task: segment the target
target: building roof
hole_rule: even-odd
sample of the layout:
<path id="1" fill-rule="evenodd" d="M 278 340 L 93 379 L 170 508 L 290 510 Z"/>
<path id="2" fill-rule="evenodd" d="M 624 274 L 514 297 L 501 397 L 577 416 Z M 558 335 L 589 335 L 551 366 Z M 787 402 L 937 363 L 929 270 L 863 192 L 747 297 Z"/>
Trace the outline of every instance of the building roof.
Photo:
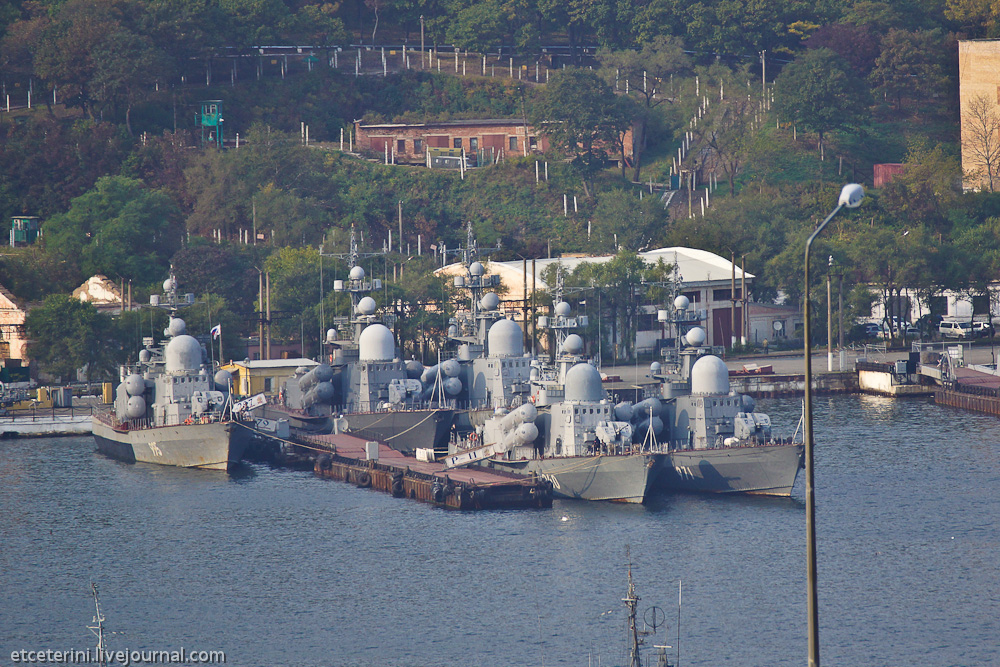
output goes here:
<path id="1" fill-rule="evenodd" d="M 493 119 L 466 119 L 409 123 L 377 123 L 365 124 L 361 119 L 354 121 L 362 128 L 393 128 L 448 127 L 470 127 L 488 125 L 526 125 L 524 119 L 517 118 L 503 119 L 491 118 Z"/>
<path id="2" fill-rule="evenodd" d="M 103 275 L 97 274 L 89 278 L 72 292 L 72 296 L 82 302 L 88 302 L 98 305 L 120 305 L 122 301 L 122 292 L 118 285 Z"/>
<path id="3" fill-rule="evenodd" d="M 677 262 L 681 279 L 685 286 L 692 287 L 703 286 L 707 284 L 731 281 L 733 273 L 733 264 L 727 259 L 705 250 L 681 247 L 669 247 L 638 253 L 638 257 L 653 265 L 662 259 L 667 266 Z M 548 289 L 548 284 L 541 278 L 545 270 L 550 264 L 559 263 L 570 273 L 580 265 L 586 263 L 603 263 L 614 259 L 614 254 L 603 256 L 578 256 L 540 259 L 534 260 L 535 270 L 534 278 L 537 289 Z M 488 270 L 501 276 L 504 283 L 511 287 L 516 287 L 523 283 L 522 268 L 522 260 L 505 262 L 489 262 Z M 436 270 L 438 274 L 455 275 L 464 270 L 459 262 Z M 738 265 L 734 268 L 736 279 L 741 280 L 744 273 Z M 531 281 L 531 260 L 528 260 L 528 277 Z M 756 275 L 746 272 L 746 280 L 752 280 Z"/>

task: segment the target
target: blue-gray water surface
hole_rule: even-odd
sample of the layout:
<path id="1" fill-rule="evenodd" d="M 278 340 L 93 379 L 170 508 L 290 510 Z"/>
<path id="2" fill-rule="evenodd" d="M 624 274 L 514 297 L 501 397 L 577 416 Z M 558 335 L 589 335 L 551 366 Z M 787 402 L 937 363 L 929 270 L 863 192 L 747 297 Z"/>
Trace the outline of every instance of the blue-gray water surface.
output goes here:
<path id="1" fill-rule="evenodd" d="M 289 667 L 329 665 L 621 665 L 624 633 L 625 547 L 629 544 L 642 612 L 654 603 L 666 611 L 669 627 L 659 629 L 654 643 L 676 644 L 678 581 L 683 587 L 680 627 L 680 665 L 803 665 L 806 660 L 806 583 L 804 485 L 801 475 L 791 499 L 665 495 L 643 506 L 557 501 L 551 510 L 458 513 L 295 472 L 253 466 L 232 475 L 116 462 L 96 454 L 90 437 L 0 441 L 0 667 L 10 664 L 11 650 L 70 649 L 92 647 L 90 581 L 99 584 L 112 648 L 223 650 L 230 665 Z M 819 399 L 816 411 L 820 643 L 822 662 L 833 665 L 1000 665 L 1000 434 L 997 418 L 938 407 L 929 401 L 844 396 Z M 782 435 L 791 435 L 800 414 L 799 399 L 759 401 Z"/>

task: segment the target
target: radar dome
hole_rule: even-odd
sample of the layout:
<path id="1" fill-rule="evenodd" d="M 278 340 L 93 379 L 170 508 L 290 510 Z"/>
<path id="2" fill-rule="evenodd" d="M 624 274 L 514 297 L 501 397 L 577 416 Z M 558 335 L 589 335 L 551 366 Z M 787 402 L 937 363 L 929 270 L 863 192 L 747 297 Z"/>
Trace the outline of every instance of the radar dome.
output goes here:
<path id="1" fill-rule="evenodd" d="M 326 340 L 329 344 L 338 340 L 338 333 L 336 329 L 331 328 L 327 330 L 326 336 Z"/>
<path id="2" fill-rule="evenodd" d="M 567 372 L 565 380 L 565 400 L 570 401 L 600 401 L 604 396 L 600 373 L 595 367 L 587 363 L 580 363 L 575 365 Z"/>
<path id="3" fill-rule="evenodd" d="M 350 280 L 362 280 L 365 276 L 365 272 L 363 268 L 359 266 L 355 266 L 350 269 L 349 275 Z"/>
<path id="4" fill-rule="evenodd" d="M 419 379 L 423 373 L 424 367 L 421 362 L 414 359 L 412 359 L 405 362 L 405 366 L 407 378 L 412 379 Z"/>
<path id="5" fill-rule="evenodd" d="M 171 318 L 167 328 L 171 336 L 177 336 L 186 333 L 186 324 L 184 320 L 180 318 Z"/>
<path id="6" fill-rule="evenodd" d="M 390 361 L 394 358 L 395 344 L 392 332 L 384 325 L 375 323 L 368 326 L 363 330 L 359 338 L 359 358 L 363 361 Z"/>
<path id="7" fill-rule="evenodd" d="M 454 359 L 448 359 L 441 364 L 441 369 L 443 374 L 448 377 L 457 377 L 461 370 L 461 365 Z"/>
<path id="8" fill-rule="evenodd" d="M 713 394 L 728 394 L 730 390 L 730 385 L 728 368 L 719 357 L 712 355 L 707 355 L 700 358 L 693 366 L 691 370 L 691 388 L 692 394 L 708 395 Z"/>
<path id="9" fill-rule="evenodd" d="M 167 372 L 194 371 L 200 367 L 202 360 L 202 349 L 200 343 L 192 336 L 184 334 L 173 337 L 167 345 L 164 352 L 165 360 L 165 368 Z"/>
<path id="10" fill-rule="evenodd" d="M 488 292 L 480 299 L 480 304 L 481 308 L 488 311 L 496 309 L 499 304 L 499 298 L 494 292 Z"/>
<path id="11" fill-rule="evenodd" d="M 488 333 L 488 348 L 490 357 L 519 357 L 524 353 L 523 341 L 523 334 L 520 326 L 512 320 L 506 319 L 501 319 L 494 322 L 490 327 Z"/>
<path id="12" fill-rule="evenodd" d="M 232 384 L 232 374 L 227 370 L 221 370 L 216 372 L 213 378 L 217 391 L 228 392 Z"/>
<path id="13" fill-rule="evenodd" d="M 478 277 L 483 275 L 485 270 L 483 264 L 477 261 L 472 263 L 469 267 L 469 271 L 472 276 Z"/>
<path id="14" fill-rule="evenodd" d="M 149 350 L 144 349 L 139 352 L 139 361 L 142 363 L 147 363 L 151 361 L 152 356 Z"/>
<path id="15" fill-rule="evenodd" d="M 581 336 L 577 334 L 569 334 L 566 338 L 563 344 L 563 353 L 574 355 L 581 354 L 584 347 L 584 342 Z"/>
<path id="16" fill-rule="evenodd" d="M 357 314 L 367 316 L 374 314 L 377 308 L 375 300 L 371 296 L 366 296 L 359 301 L 356 307 Z"/>
<path id="17" fill-rule="evenodd" d="M 705 330 L 700 327 L 694 327 L 685 334 L 684 339 L 690 346 L 698 347 L 704 344 L 707 338 Z"/>
<path id="18" fill-rule="evenodd" d="M 163 289 L 166 293 L 176 288 L 176 282 L 173 278 L 169 278 L 163 281 Z"/>
<path id="19" fill-rule="evenodd" d="M 126 411 L 127 418 L 134 419 L 144 416 L 146 407 L 144 398 L 141 396 L 130 396 L 127 402 Z"/>
<path id="20" fill-rule="evenodd" d="M 555 314 L 561 316 L 569 316 L 572 310 L 570 304 L 564 301 L 561 301 L 555 305 Z"/>
<path id="21" fill-rule="evenodd" d="M 141 375 L 134 373 L 127 376 L 124 383 L 125 389 L 129 396 L 138 396 L 143 394 L 145 390 L 145 383 Z"/>
<path id="22" fill-rule="evenodd" d="M 659 362 L 654 361 L 650 365 L 650 373 L 655 375 L 661 372 L 662 367 Z"/>
<path id="23" fill-rule="evenodd" d="M 690 303 L 689 298 L 683 295 L 678 295 L 674 300 L 674 305 L 675 309 L 680 310 L 685 310 L 689 307 Z"/>

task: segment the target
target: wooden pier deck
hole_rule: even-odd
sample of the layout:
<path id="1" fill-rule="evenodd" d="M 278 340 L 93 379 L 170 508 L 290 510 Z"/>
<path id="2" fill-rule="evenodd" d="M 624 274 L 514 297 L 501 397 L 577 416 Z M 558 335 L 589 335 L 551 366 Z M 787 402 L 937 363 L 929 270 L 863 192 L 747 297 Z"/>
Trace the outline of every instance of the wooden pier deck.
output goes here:
<path id="1" fill-rule="evenodd" d="M 471 510 L 552 507 L 552 488 L 548 481 L 478 468 L 444 470 L 444 463 L 423 462 L 399 452 L 382 443 L 378 443 L 378 460 L 368 460 L 366 453 L 366 440 L 349 434 L 329 434 L 325 435 L 294 435 L 295 443 L 316 453 L 314 472 L 318 475 L 389 493 L 395 497 L 417 500 L 452 509 Z"/>

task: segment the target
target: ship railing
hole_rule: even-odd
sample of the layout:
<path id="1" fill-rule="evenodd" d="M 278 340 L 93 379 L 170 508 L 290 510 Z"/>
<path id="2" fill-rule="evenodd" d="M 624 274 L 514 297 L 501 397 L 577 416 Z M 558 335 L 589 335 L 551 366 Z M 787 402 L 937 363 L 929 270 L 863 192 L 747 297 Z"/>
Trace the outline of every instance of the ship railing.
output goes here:
<path id="1" fill-rule="evenodd" d="M 226 421 L 223 411 L 211 411 L 199 416 L 191 416 L 183 418 L 173 416 L 166 418 L 162 424 L 154 424 L 146 417 L 123 420 L 119 419 L 115 413 L 109 410 L 93 413 L 96 419 L 116 430 L 141 430 L 197 424 L 207 424 Z M 232 418 L 238 421 L 245 420 L 238 413 Z"/>

